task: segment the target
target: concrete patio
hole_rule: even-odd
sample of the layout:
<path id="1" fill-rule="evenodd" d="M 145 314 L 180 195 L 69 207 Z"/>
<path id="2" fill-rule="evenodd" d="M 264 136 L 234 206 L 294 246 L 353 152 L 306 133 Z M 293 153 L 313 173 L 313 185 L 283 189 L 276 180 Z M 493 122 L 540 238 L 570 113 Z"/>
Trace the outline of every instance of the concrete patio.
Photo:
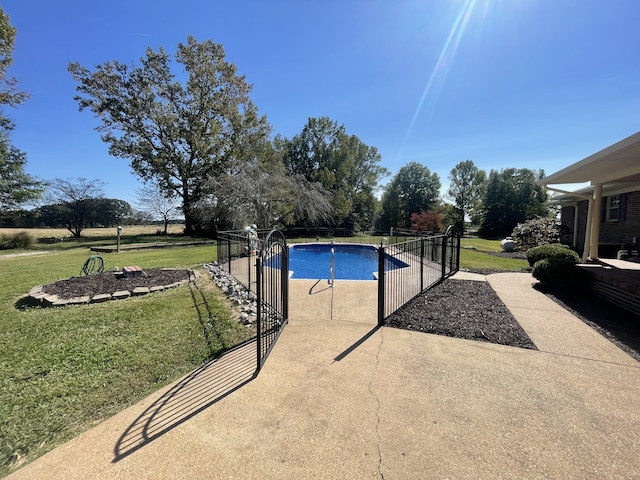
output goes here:
<path id="1" fill-rule="evenodd" d="M 329 479 L 548 478 L 567 479 L 640 478 L 640 364 L 531 286 L 534 281 L 528 273 L 493 274 L 486 278 L 540 350 L 535 351 L 387 328 L 376 328 L 375 294 L 356 284 L 338 285 L 333 289 L 304 283 L 292 285 L 291 318 L 258 378 L 251 379 L 250 350 L 239 349 L 158 392 L 10 475 L 9 479 L 111 479 L 204 478 L 217 479 L 316 478 Z M 334 308 L 327 316 L 328 299 Z M 485 281 L 481 276 L 468 281 Z"/>

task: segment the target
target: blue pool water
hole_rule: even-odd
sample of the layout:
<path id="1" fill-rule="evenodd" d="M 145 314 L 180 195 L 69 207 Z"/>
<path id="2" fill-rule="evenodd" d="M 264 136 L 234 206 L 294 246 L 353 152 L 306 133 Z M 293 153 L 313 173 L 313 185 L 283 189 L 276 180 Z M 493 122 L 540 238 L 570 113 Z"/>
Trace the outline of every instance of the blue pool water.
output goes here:
<path id="1" fill-rule="evenodd" d="M 289 270 L 293 272 L 291 278 L 298 279 L 330 279 L 331 248 L 334 248 L 335 254 L 334 261 L 335 279 L 348 280 L 375 280 L 378 269 L 378 253 L 376 247 L 364 245 L 336 244 L 302 244 L 289 247 Z M 385 264 L 385 270 L 391 270 L 408 266 L 407 264 L 391 257 L 387 257 Z"/>

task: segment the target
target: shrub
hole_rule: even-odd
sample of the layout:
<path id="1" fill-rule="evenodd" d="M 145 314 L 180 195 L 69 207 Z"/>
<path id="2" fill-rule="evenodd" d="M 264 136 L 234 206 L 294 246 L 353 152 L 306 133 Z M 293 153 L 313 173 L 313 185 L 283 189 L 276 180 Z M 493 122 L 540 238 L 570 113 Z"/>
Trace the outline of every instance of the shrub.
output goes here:
<path id="1" fill-rule="evenodd" d="M 22 231 L 9 235 L 3 235 L 0 239 L 0 250 L 5 249 L 22 249 L 30 247 L 33 243 L 33 238 L 26 232 Z"/>
<path id="2" fill-rule="evenodd" d="M 577 253 L 573 251 L 566 246 L 559 244 L 550 244 L 546 245 L 543 245 L 531 248 L 526 252 L 527 258 L 529 265 L 533 267 L 540 260 L 552 258 L 563 259 L 571 262 L 575 265 L 579 262 L 580 258 Z"/>
<path id="3" fill-rule="evenodd" d="M 560 237 L 560 225 L 557 219 L 548 217 L 539 217 L 519 224 L 515 227 L 511 235 L 516 245 L 516 250 L 525 251 L 531 248 L 542 245 L 557 243 Z"/>
<path id="4" fill-rule="evenodd" d="M 541 282 L 541 284 L 546 286 L 566 288 L 575 288 L 584 285 L 588 279 L 588 273 L 577 267 L 575 261 L 562 258 L 555 258 L 551 257 L 537 261 L 532 269 L 532 276 Z"/>

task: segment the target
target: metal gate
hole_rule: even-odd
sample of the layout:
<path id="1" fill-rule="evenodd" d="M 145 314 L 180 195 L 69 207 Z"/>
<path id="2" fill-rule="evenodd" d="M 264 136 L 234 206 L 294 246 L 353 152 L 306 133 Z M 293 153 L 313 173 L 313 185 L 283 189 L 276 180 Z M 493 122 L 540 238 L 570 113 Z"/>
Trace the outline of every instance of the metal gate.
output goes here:
<path id="1" fill-rule="evenodd" d="M 257 372 L 259 372 L 277 340 L 282 330 L 288 321 L 288 294 L 289 258 L 286 240 L 283 234 L 277 230 L 272 230 L 262 242 L 261 248 L 256 260 L 257 325 Z"/>

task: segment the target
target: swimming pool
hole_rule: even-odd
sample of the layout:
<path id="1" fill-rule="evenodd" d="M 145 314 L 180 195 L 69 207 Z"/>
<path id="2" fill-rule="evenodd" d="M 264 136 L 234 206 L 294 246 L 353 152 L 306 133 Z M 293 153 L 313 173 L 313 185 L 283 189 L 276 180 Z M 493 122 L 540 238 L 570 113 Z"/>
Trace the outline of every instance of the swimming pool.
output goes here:
<path id="1" fill-rule="evenodd" d="M 330 279 L 331 249 L 333 248 L 335 253 L 334 262 L 335 280 L 376 280 L 378 270 L 378 253 L 376 247 L 369 245 L 343 244 L 300 244 L 289 247 L 289 269 L 292 273 L 290 278 L 297 279 Z M 385 263 L 385 270 L 387 271 L 405 267 L 409 265 L 392 257 L 387 256 Z"/>

